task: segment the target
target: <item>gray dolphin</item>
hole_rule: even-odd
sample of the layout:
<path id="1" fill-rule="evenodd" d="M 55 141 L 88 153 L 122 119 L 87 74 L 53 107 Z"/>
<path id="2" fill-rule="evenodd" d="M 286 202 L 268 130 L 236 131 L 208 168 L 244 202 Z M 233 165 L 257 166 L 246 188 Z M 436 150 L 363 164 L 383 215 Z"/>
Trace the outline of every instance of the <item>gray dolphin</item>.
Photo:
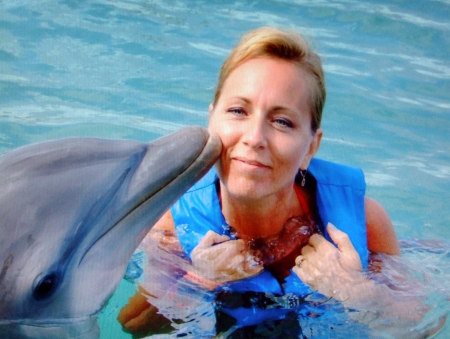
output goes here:
<path id="1" fill-rule="evenodd" d="M 151 227 L 175 200 L 211 167 L 221 152 L 221 142 L 201 127 L 189 127 L 147 144 L 133 141 L 86 138 L 73 138 L 58 140 L 22 147 L 0 156 L 0 338 L 60 338 L 71 337 L 90 338 L 99 336 L 97 316 L 123 277 L 129 258 Z"/>

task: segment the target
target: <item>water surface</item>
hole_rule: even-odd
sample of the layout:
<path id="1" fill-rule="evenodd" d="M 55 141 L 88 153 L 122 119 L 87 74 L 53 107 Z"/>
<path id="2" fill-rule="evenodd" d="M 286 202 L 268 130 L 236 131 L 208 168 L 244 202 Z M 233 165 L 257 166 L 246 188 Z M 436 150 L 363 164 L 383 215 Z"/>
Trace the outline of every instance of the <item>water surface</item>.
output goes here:
<path id="1" fill-rule="evenodd" d="M 405 256 L 427 273 L 437 291 L 429 298 L 434 310 L 431 317 L 449 313 L 449 244 L 448 240 L 450 175 L 449 135 L 450 129 L 450 65 L 449 61 L 450 3 L 444 0 L 402 1 L 358 1 L 354 0 L 326 1 L 238 1 L 226 5 L 218 1 L 140 1 L 136 0 L 54 1 L 0 1 L 0 152 L 33 142 L 70 136 L 89 136 L 151 140 L 187 125 L 206 125 L 208 107 L 221 63 L 244 31 L 264 25 L 286 28 L 304 33 L 322 57 L 326 73 L 328 96 L 324 114 L 324 137 L 319 157 L 364 168 L 368 185 L 368 194 L 380 201 L 389 212 L 399 237 L 409 244 L 411 240 L 436 241 L 433 246 L 421 244 L 404 248 Z M 115 298 L 121 302 L 129 289 L 125 280 Z M 119 306 L 113 304 L 108 311 L 112 319 Z M 438 336 L 444 338 L 449 330 L 449 324 Z"/>

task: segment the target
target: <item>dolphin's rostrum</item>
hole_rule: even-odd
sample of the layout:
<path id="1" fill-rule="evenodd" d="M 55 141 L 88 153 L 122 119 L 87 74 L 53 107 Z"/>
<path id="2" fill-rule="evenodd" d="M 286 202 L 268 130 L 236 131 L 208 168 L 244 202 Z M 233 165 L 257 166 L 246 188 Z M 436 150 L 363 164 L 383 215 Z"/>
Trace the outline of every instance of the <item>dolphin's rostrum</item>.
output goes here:
<path id="1" fill-rule="evenodd" d="M 25 338 L 97 337 L 99 332 L 96 317 L 121 280 L 129 258 L 151 227 L 175 200 L 209 169 L 220 154 L 221 146 L 219 139 L 200 127 L 188 127 L 150 143 L 122 140 L 110 140 L 90 138 L 68 138 L 23 147 L 0 155 L 0 337 Z"/>

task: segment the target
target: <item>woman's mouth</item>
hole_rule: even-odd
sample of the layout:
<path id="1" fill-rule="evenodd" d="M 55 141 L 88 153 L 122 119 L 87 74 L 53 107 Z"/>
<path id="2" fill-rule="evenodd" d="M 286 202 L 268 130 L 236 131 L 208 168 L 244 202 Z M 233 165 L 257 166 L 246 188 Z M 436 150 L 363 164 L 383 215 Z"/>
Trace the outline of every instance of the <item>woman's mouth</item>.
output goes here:
<path id="1" fill-rule="evenodd" d="M 250 168 L 261 169 L 268 169 L 271 167 L 270 166 L 258 160 L 242 157 L 232 157 L 232 161 L 233 160 L 245 166 Z"/>

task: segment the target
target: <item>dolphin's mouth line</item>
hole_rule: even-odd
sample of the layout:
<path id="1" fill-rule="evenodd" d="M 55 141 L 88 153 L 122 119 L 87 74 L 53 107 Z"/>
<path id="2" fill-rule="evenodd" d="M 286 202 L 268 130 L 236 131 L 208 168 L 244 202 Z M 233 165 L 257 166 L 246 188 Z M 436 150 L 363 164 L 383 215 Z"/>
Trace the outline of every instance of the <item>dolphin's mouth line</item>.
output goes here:
<path id="1" fill-rule="evenodd" d="M 63 326 L 69 324 L 77 324 L 86 323 L 92 321 L 97 315 L 100 311 L 86 316 L 79 317 L 65 318 L 38 319 L 34 318 L 8 319 L 0 319 L 0 327 L 2 326 L 14 324 L 29 326 L 38 327 L 44 327 Z"/>
<path id="2" fill-rule="evenodd" d="M 6 186 L 0 197 L 2 207 L 0 217 L 6 238 L 0 252 L 0 333 L 24 335 L 39 333 L 69 335 L 73 333 L 80 338 L 98 328 L 97 319 L 124 276 L 126 264 L 134 251 L 153 225 L 176 200 L 210 169 L 219 156 L 221 147 L 220 139 L 208 133 L 206 129 L 193 126 L 184 131 L 147 143 L 130 140 L 114 140 L 91 138 L 78 138 L 50 141 L 46 144 L 31 145 L 0 158 L 0 165 Z M 22 209 L 17 209 L 17 201 L 21 203 Z"/>
<path id="3" fill-rule="evenodd" d="M 84 252 L 79 261 L 78 265 L 80 266 L 86 256 L 93 247 L 105 236 L 124 220 L 131 215 L 143 205 L 154 197 L 165 188 L 189 173 L 195 172 L 196 167 L 199 167 L 196 181 L 200 179 L 215 162 L 216 158 L 215 157 L 212 161 L 209 155 L 216 146 L 217 148 L 218 138 L 210 135 L 206 141 L 204 146 L 193 158 L 192 162 L 188 163 L 184 168 L 180 170 L 178 174 L 166 182 L 161 185 L 159 189 L 153 190 L 131 209 L 125 214 L 117 219 L 113 224 L 94 240 L 88 248 Z M 181 192 L 180 195 L 185 192 Z"/>

